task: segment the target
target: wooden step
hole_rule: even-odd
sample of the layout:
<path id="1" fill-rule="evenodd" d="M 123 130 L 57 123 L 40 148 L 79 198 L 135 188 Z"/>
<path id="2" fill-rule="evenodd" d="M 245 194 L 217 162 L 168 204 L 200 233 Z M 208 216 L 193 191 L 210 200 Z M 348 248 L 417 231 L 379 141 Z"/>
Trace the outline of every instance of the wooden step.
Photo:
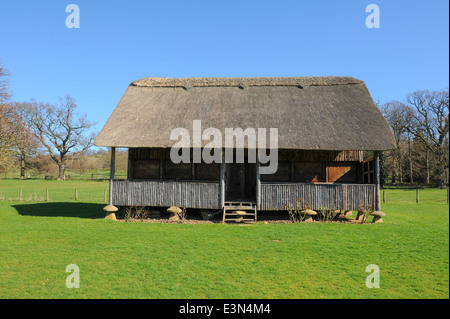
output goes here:
<path id="1" fill-rule="evenodd" d="M 223 210 L 223 223 L 228 222 L 250 222 L 254 223 L 257 219 L 256 203 L 250 202 L 225 202 Z M 245 212 L 238 213 L 235 211 L 249 211 Z"/>
<path id="2" fill-rule="evenodd" d="M 255 220 L 253 219 L 227 219 L 226 222 L 248 222 L 255 223 Z"/>

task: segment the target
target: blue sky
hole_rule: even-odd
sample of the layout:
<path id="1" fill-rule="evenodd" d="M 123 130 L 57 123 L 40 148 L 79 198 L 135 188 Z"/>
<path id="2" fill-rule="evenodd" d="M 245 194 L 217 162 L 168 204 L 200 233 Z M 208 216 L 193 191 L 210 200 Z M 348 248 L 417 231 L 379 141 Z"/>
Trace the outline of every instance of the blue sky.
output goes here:
<path id="1" fill-rule="evenodd" d="M 408 92 L 421 89 L 440 90 L 449 87 L 449 3 L 443 0 L 403 1 L 356 0 L 338 1 L 161 1 L 83 1 L 79 0 L 61 1 L 17 1 L 3 1 L 0 7 L 0 62 L 12 72 L 10 82 L 14 100 L 25 101 L 34 98 L 39 101 L 57 103 L 59 97 L 70 93 L 76 100 L 80 111 L 87 113 L 90 119 L 97 122 L 96 131 L 100 131 L 131 81 L 146 77 L 236 77 L 269 76 L 352 76 L 365 81 L 374 100 L 382 103 L 392 99 L 403 100 Z M 66 29 L 66 6 L 73 3 L 80 7 L 80 29 Z M 380 10 L 380 29 L 366 28 L 366 6 L 372 3 L 378 5 Z"/>

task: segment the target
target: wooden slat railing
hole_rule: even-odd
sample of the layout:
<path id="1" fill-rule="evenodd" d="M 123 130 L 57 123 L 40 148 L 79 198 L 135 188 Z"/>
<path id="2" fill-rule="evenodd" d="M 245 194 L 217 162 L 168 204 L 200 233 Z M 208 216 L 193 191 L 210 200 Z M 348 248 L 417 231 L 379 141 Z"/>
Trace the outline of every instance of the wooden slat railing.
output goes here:
<path id="1" fill-rule="evenodd" d="M 160 181 L 154 180 L 150 181 L 142 180 L 114 180 L 112 183 L 112 204 L 116 206 L 133 206 L 131 205 L 164 207 L 173 206 L 210 209 L 221 209 L 221 203 L 219 182 L 178 181 Z"/>
<path id="2" fill-rule="evenodd" d="M 182 207 L 212 209 L 222 209 L 220 182 L 178 181 L 112 180 L 112 204 L 116 206 L 130 206 L 134 205 L 167 207 L 172 205 Z M 319 184 L 297 183 L 261 183 L 261 190 L 259 210 L 285 210 L 288 203 L 295 203 L 297 198 L 303 203 L 307 203 L 311 209 L 318 209 L 325 207 L 332 209 L 349 210 L 358 210 L 362 207 L 366 209 L 374 210 L 376 184 Z"/>
<path id="3" fill-rule="evenodd" d="M 339 210 L 358 210 L 362 207 L 372 210 L 374 209 L 376 184 L 319 184 L 297 183 L 261 183 L 261 200 L 259 210 L 283 210 L 291 201 L 292 205 L 299 198 L 301 203 L 307 203 L 311 209 L 317 210 L 323 207 Z"/>

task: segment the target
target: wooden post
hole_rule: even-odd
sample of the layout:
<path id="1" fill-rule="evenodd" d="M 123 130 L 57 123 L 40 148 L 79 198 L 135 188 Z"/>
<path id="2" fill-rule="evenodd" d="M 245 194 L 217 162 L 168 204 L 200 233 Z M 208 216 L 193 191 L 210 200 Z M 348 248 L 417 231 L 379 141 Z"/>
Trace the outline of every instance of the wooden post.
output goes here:
<path id="1" fill-rule="evenodd" d="M 419 203 L 419 189 L 416 189 L 416 203 Z"/>
<path id="2" fill-rule="evenodd" d="M 160 159 L 159 157 L 159 179 L 162 180 L 164 176 L 164 158 L 162 156 L 164 155 L 161 155 Z"/>
<path id="3" fill-rule="evenodd" d="M 20 187 L 19 198 L 20 202 L 22 199 L 22 187 Z"/>
<path id="4" fill-rule="evenodd" d="M 127 180 L 132 180 L 133 176 L 133 171 L 132 158 L 133 154 L 132 153 L 133 151 L 130 147 L 128 150 L 127 167 Z"/>
<path id="5" fill-rule="evenodd" d="M 374 171 L 373 174 L 374 179 L 374 183 L 376 187 L 375 190 L 375 211 L 377 211 L 381 210 L 380 197 L 380 181 L 379 162 L 379 152 L 375 150 L 374 155 L 373 167 Z"/>
<path id="6" fill-rule="evenodd" d="M 47 203 L 49 200 L 49 196 L 48 187 L 46 187 L 46 199 Z"/>
<path id="7" fill-rule="evenodd" d="M 112 201 L 113 191 L 113 183 L 115 171 L 115 147 L 111 147 L 111 156 L 110 175 L 110 180 L 109 199 L 109 204 L 112 205 L 113 205 Z"/>
<path id="8" fill-rule="evenodd" d="M 259 158 L 258 154 L 259 150 L 257 151 L 256 162 L 256 209 L 259 209 L 261 200 L 261 184 L 260 165 Z M 293 167 L 292 162 L 291 163 L 291 167 Z"/>
<path id="9" fill-rule="evenodd" d="M 104 193 L 104 201 L 106 204 L 107 200 L 107 188 L 105 188 Z"/>
<path id="10" fill-rule="evenodd" d="M 383 190 L 383 204 L 385 204 L 385 190 Z"/>
<path id="11" fill-rule="evenodd" d="M 221 164 L 220 183 L 220 205 L 222 209 L 224 207 L 225 199 L 225 157 L 225 153 L 223 149 L 222 151 L 222 160 Z"/>
<path id="12" fill-rule="evenodd" d="M 76 188 L 75 191 L 75 200 L 78 200 L 78 193 Z"/>
<path id="13" fill-rule="evenodd" d="M 294 182 L 295 178 L 294 169 L 294 161 L 292 158 L 290 161 L 290 182 Z"/>

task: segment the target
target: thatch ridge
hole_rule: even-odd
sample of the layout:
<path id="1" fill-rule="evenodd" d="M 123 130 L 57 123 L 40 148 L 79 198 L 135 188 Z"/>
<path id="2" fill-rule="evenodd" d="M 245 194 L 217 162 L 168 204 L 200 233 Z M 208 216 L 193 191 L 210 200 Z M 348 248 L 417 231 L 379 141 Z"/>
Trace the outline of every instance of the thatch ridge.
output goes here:
<path id="1" fill-rule="evenodd" d="M 302 87 L 317 86 L 364 84 L 363 82 L 352 77 L 322 76 L 324 77 L 280 77 L 230 78 L 221 77 L 217 78 L 157 78 L 151 77 L 138 80 L 131 83 L 132 86 L 147 87 L 233 87 L 266 86 L 297 86 Z"/>

